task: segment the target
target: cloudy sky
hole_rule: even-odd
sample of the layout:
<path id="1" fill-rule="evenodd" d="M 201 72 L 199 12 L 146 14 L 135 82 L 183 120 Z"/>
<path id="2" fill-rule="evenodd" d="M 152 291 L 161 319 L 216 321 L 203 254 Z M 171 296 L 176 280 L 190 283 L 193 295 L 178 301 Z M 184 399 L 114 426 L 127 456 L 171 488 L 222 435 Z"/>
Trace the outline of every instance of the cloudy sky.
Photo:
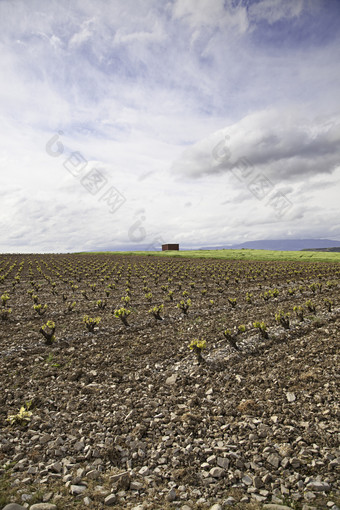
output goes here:
<path id="1" fill-rule="evenodd" d="M 328 238 L 340 240 L 340 1 L 334 0 L 75 0 L 0 0 L 0 131 L 1 186 L 0 191 L 0 252 L 64 252 L 101 249 L 154 249 L 164 242 L 178 242 L 185 248 L 222 245 L 259 239 L 298 238 Z"/>

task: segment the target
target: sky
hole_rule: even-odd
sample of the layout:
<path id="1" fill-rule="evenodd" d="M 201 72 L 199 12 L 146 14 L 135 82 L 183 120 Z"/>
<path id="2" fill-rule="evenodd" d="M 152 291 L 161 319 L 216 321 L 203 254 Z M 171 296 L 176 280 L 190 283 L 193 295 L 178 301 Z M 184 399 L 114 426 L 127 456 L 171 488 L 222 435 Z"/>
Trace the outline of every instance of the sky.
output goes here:
<path id="1" fill-rule="evenodd" d="M 73 252 L 99 250 L 156 250 L 164 243 L 179 243 L 183 249 L 230 245 L 258 239 L 327 238 L 340 241 L 340 0 L 71 0 L 0 0 L 0 174 L 0 253 Z"/>

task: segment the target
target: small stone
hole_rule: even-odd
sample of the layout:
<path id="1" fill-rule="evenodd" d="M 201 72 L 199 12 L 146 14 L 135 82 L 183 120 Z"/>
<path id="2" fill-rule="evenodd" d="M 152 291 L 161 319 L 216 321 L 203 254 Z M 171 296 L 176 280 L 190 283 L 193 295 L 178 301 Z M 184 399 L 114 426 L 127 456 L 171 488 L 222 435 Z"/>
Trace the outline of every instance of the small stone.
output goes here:
<path id="1" fill-rule="evenodd" d="M 269 472 L 268 474 L 267 472 L 267 474 L 263 476 L 262 480 L 264 484 L 270 483 L 272 481 L 272 477 Z"/>
<path id="2" fill-rule="evenodd" d="M 128 490 L 130 486 L 130 484 L 131 478 L 129 473 L 125 473 L 119 478 L 118 483 L 118 489 L 121 490 Z"/>
<path id="3" fill-rule="evenodd" d="M 97 470 L 92 470 L 88 472 L 86 476 L 88 478 L 94 480 L 98 479 L 100 476 L 100 472 Z"/>
<path id="4" fill-rule="evenodd" d="M 86 506 L 90 506 L 92 502 L 92 501 L 89 497 L 85 497 L 83 500 L 83 501 Z"/>
<path id="5" fill-rule="evenodd" d="M 271 465 L 277 469 L 279 467 L 280 463 L 280 457 L 275 454 L 270 454 L 267 459 L 267 460 Z"/>
<path id="6" fill-rule="evenodd" d="M 84 449 L 85 445 L 86 444 L 82 441 L 81 441 L 74 443 L 74 449 L 78 452 L 82 451 Z"/>
<path id="7" fill-rule="evenodd" d="M 288 488 L 282 484 L 281 484 L 280 488 L 281 492 L 282 495 L 286 497 L 287 496 L 289 496 L 290 492 Z"/>
<path id="8" fill-rule="evenodd" d="M 176 500 L 177 494 L 175 489 L 173 487 L 168 493 L 166 497 L 166 498 L 168 502 L 172 502 Z"/>
<path id="9" fill-rule="evenodd" d="M 53 492 L 48 492 L 49 493 L 45 493 L 43 496 L 43 502 L 45 502 L 45 503 L 51 500 L 53 496 Z"/>
<path id="10" fill-rule="evenodd" d="M 230 496 L 230 497 L 227 498 L 224 502 L 225 505 L 230 506 L 234 505 L 236 502 L 235 498 L 234 498 Z M 246 497 L 246 498 L 248 502 L 248 497 Z"/>
<path id="11" fill-rule="evenodd" d="M 292 392 L 287 392 L 286 395 L 287 401 L 290 403 L 295 401 L 296 399 L 296 397 L 294 393 Z"/>
<path id="12" fill-rule="evenodd" d="M 283 505 L 283 501 L 282 499 L 277 497 L 278 496 L 273 495 L 271 499 L 272 504 L 274 504 Z"/>
<path id="13" fill-rule="evenodd" d="M 24 502 L 30 501 L 32 499 L 32 495 L 30 494 L 25 494 L 25 493 L 21 495 L 21 500 Z"/>
<path id="14" fill-rule="evenodd" d="M 178 375 L 176 374 L 174 374 L 172 375 L 166 379 L 165 383 L 168 385 L 174 385 L 176 382 Z"/>
<path id="15" fill-rule="evenodd" d="M 218 503 L 214 504 L 213 506 L 211 506 L 209 510 L 222 510 L 222 506 Z"/>
<path id="16" fill-rule="evenodd" d="M 47 469 L 51 470 L 56 473 L 61 473 L 62 469 L 62 466 L 60 462 L 56 462 L 47 467 Z"/>
<path id="17" fill-rule="evenodd" d="M 224 469 L 228 469 L 229 465 L 230 462 L 228 458 L 220 457 L 218 457 L 217 460 L 217 465 L 222 468 Z"/>
<path id="18" fill-rule="evenodd" d="M 11 504 L 7 504 L 3 509 L 4 510 L 27 510 L 26 508 L 18 504 L 14 503 L 9 503 Z"/>
<path id="19" fill-rule="evenodd" d="M 291 510 L 291 507 L 289 507 L 285 505 L 275 504 L 271 503 L 269 504 L 265 504 L 263 505 L 263 509 L 270 510 Z"/>
<path id="20" fill-rule="evenodd" d="M 109 493 L 109 491 L 102 486 L 99 485 L 94 488 L 94 493 L 99 496 L 104 496 L 106 497 Z"/>
<path id="21" fill-rule="evenodd" d="M 283 458 L 281 462 L 281 466 L 285 469 L 286 469 L 290 462 L 289 458 L 288 457 L 284 457 L 286 458 Z"/>
<path id="22" fill-rule="evenodd" d="M 253 484 L 255 488 L 259 489 L 263 487 L 263 483 L 262 479 L 259 476 L 255 476 L 253 479 Z"/>
<path id="23" fill-rule="evenodd" d="M 83 493 L 87 488 L 86 486 L 80 485 L 71 485 L 70 488 L 70 493 L 73 495 L 78 495 Z"/>
<path id="24" fill-rule="evenodd" d="M 128 471 L 124 471 L 124 472 L 119 473 L 111 476 L 110 478 L 111 482 L 115 482 L 119 480 L 123 477 L 128 475 L 129 477 L 129 473 Z"/>
<path id="25" fill-rule="evenodd" d="M 110 494 L 105 498 L 104 503 L 107 506 L 113 506 L 115 503 L 117 499 L 117 498 L 115 494 Z"/>
<path id="26" fill-rule="evenodd" d="M 311 501 L 315 499 L 316 497 L 316 495 L 312 492 L 308 491 L 304 493 L 304 499 L 307 501 Z"/>
<path id="27" fill-rule="evenodd" d="M 150 473 L 149 467 L 147 466 L 143 466 L 139 471 L 138 473 L 142 476 L 148 476 Z"/>
<path id="28" fill-rule="evenodd" d="M 130 486 L 130 490 L 133 490 L 138 491 L 143 489 L 143 484 L 137 481 L 131 481 Z"/>
<path id="29" fill-rule="evenodd" d="M 187 505 L 183 505 L 181 508 L 181 510 L 192 510 L 190 509 L 192 508 Z"/>
<path id="30" fill-rule="evenodd" d="M 217 478 L 218 478 L 222 477 L 225 472 L 224 469 L 223 469 L 219 467 L 215 467 L 211 469 L 209 473 L 212 477 Z"/>
<path id="31" fill-rule="evenodd" d="M 293 468 L 297 468 L 301 465 L 301 461 L 298 458 L 294 457 L 290 459 L 290 463 Z"/>
<path id="32" fill-rule="evenodd" d="M 57 506 L 53 504 L 49 503 L 39 503 L 32 505 L 30 508 L 30 510 L 57 510 Z"/>
<path id="33" fill-rule="evenodd" d="M 327 492 L 331 490 L 331 488 L 329 484 L 325 482 L 313 481 L 307 484 L 307 488 L 313 490 L 311 491 L 323 492 L 323 491 Z"/>
<path id="34" fill-rule="evenodd" d="M 242 481 L 244 484 L 249 486 L 252 485 L 252 480 L 250 476 L 246 475 L 245 475 L 242 477 Z"/>

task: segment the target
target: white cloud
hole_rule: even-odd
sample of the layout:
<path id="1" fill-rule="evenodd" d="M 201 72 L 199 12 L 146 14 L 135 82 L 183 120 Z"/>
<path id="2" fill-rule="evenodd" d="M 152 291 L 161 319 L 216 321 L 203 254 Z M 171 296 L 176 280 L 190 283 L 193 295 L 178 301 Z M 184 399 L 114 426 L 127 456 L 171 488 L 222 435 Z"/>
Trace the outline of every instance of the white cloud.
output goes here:
<path id="1" fill-rule="evenodd" d="M 93 19 L 89 20 L 88 20 L 83 23 L 81 29 L 71 37 L 70 42 L 70 46 L 79 46 L 83 43 L 89 40 L 93 35 L 93 30 L 91 27 L 93 24 Z M 55 40 L 55 36 L 51 36 L 54 37 L 53 41 Z"/>
<path id="2" fill-rule="evenodd" d="M 261 1 L 254 3 L 249 7 L 249 11 L 250 17 L 254 17 L 257 21 L 263 19 L 267 21 L 272 24 L 282 19 L 289 19 L 297 17 L 301 14 L 306 0 L 286 0 L 283 2 L 279 2 L 276 0 L 261 0 Z"/>
<path id="3" fill-rule="evenodd" d="M 254 113 L 200 141 L 183 153 L 182 157 L 173 164 L 173 172 L 191 177 L 232 171 L 236 174 L 248 171 L 252 168 L 264 173 L 269 178 L 274 178 L 289 182 L 296 179 L 304 179 L 309 176 L 332 173 L 339 165 L 340 157 L 340 115 L 335 115 L 320 119 L 316 119 L 305 117 L 298 111 L 281 111 L 272 109 Z"/>
<path id="4" fill-rule="evenodd" d="M 221 0 L 176 0 L 173 6 L 173 17 L 178 20 L 189 23 L 190 27 L 196 31 L 202 29 L 202 27 L 209 27 L 223 29 L 236 29 L 243 34 L 248 27 L 247 12 L 245 7 L 239 5 L 236 7 L 233 6 L 233 2 Z"/>
<path id="5" fill-rule="evenodd" d="M 340 70 L 337 61 L 340 32 L 328 30 L 329 15 L 319 1 L 316 8 L 309 2 L 263 1 L 246 3 L 217 0 L 181 0 L 164 3 L 153 0 L 118 0 L 114 2 L 87 0 L 16 1 L 2 0 L 0 4 L 0 45 L 3 79 L 0 84 L 2 197 L 0 212 L 1 251 L 81 250 L 86 248 L 147 245 L 157 238 L 178 239 L 186 246 L 216 244 L 253 237 L 315 231 L 340 235 L 337 214 L 339 210 L 335 190 L 339 190 L 339 88 Z M 278 218 L 266 199 L 259 200 L 247 181 L 237 179 L 231 170 L 233 163 L 243 156 L 271 181 L 275 189 L 287 195 L 293 206 L 283 218 Z M 101 169 L 107 180 L 102 192 L 114 185 L 126 198 L 126 203 L 113 215 L 99 194 L 90 194 L 81 183 L 81 176 L 93 168 Z M 65 167 L 65 161 L 72 152 L 79 152 L 88 163 L 84 173 L 75 178 Z M 220 162 L 212 157 L 212 150 L 227 134 L 231 155 L 229 160 Z M 64 153 L 54 158 L 46 152 L 45 145 L 60 130 Z M 305 36 L 310 20 L 314 21 L 312 46 Z M 276 21 L 283 31 L 276 36 Z"/>

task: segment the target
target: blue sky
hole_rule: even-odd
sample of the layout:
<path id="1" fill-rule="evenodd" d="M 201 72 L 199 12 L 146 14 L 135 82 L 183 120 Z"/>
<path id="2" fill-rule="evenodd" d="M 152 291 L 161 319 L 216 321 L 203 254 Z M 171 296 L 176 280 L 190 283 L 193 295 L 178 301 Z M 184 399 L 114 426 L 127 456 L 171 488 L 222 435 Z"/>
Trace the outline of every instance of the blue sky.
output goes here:
<path id="1" fill-rule="evenodd" d="M 62 252 L 102 249 L 154 249 L 164 242 L 178 242 L 185 248 L 220 245 L 259 239 L 303 237 L 340 239 L 339 205 L 340 175 L 340 3 L 336 0 L 169 0 L 57 0 L 0 0 L 0 47 L 1 65 L 0 102 L 1 131 L 0 252 Z"/>

